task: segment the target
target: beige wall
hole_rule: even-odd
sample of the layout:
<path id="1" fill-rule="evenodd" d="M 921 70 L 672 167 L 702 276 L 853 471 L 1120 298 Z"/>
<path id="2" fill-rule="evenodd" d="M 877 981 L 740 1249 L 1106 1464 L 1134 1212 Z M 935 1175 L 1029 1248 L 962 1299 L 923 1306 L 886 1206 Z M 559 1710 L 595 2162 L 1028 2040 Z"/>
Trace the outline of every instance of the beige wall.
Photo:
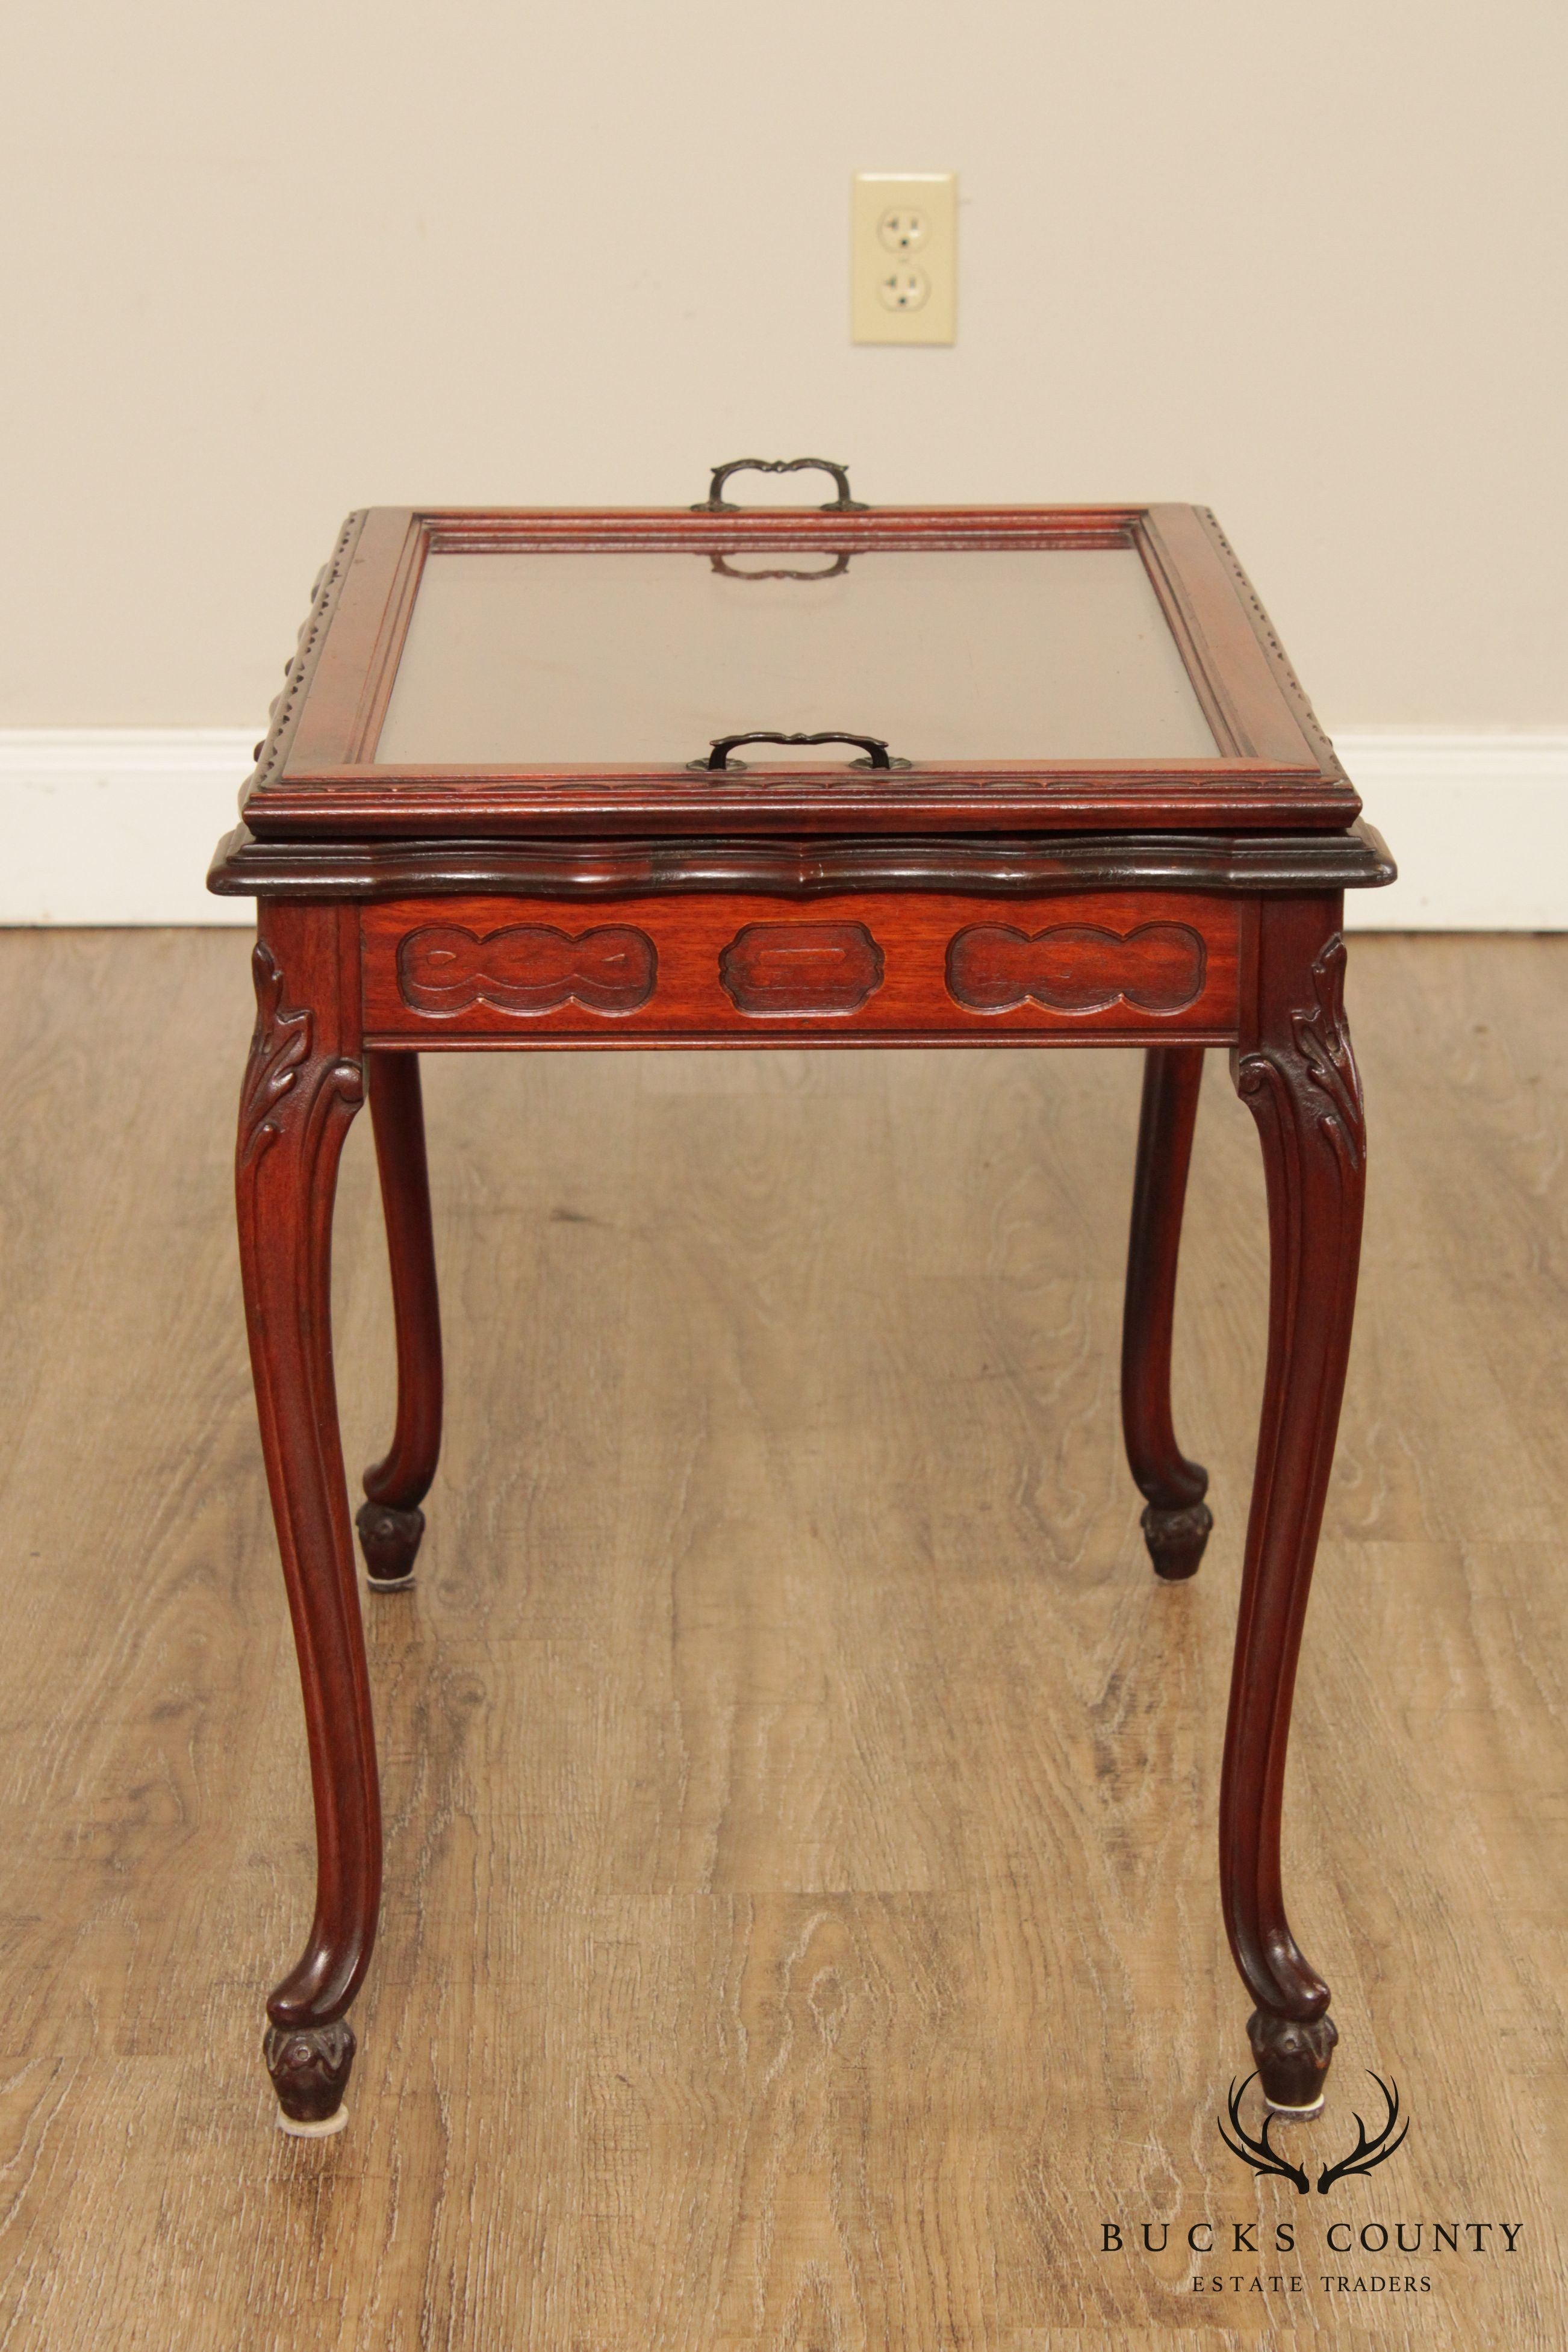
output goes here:
<path id="1" fill-rule="evenodd" d="M 246 724 L 261 713 L 340 514 L 372 500 L 684 501 L 701 494 L 707 464 L 747 451 L 843 455 L 872 499 L 1176 497 L 1212 502 L 1253 572 L 1331 724 L 1535 728 L 1568 720 L 1563 592 L 1563 101 L 1568 9 L 1551 0 L 983 0 L 968 8 L 918 0 L 143 0 L 19 1 L 7 37 L 3 131 L 9 350 L 0 372 L 6 523 L 0 724 Z M 855 167 L 962 173 L 960 340 L 953 350 L 851 349 L 847 334 L 847 181 Z"/>

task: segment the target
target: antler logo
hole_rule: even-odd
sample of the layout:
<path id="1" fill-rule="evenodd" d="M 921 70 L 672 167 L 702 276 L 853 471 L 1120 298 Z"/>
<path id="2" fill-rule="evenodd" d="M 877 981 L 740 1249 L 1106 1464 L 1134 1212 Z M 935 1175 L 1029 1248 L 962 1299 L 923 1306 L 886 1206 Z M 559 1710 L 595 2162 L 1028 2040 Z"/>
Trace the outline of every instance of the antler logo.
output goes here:
<path id="1" fill-rule="evenodd" d="M 1275 2175 L 1292 2181 L 1300 2194 L 1309 2194 L 1310 2184 L 1306 2169 L 1286 2158 L 1271 2143 L 1270 2131 L 1277 2118 L 1272 2113 L 1267 2116 L 1260 2138 L 1253 2138 L 1241 2125 L 1239 2108 L 1247 2089 L 1255 2077 L 1249 2074 L 1238 2084 L 1233 2082 L 1226 2106 L 1234 2137 L 1216 2118 L 1216 2127 L 1226 2147 L 1258 2176 Z M 1321 2166 L 1316 2185 L 1318 2194 L 1325 2194 L 1338 2179 L 1368 2173 L 1388 2158 L 1401 2144 L 1409 2127 L 1407 2117 L 1401 2126 L 1398 2090 L 1373 2073 L 1385 2101 L 1386 2119 L 1381 2129 L 1369 2139 L 1362 2116 L 1354 2115 L 1358 2131 L 1357 2146 L 1337 2164 Z"/>

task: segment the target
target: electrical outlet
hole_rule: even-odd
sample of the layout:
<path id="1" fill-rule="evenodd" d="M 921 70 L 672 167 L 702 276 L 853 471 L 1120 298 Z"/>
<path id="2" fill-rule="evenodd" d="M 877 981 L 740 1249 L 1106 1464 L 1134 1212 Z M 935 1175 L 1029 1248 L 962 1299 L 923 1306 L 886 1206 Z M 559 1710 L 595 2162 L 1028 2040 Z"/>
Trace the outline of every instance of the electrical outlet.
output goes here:
<path id="1" fill-rule="evenodd" d="M 851 336 L 856 343 L 952 344 L 956 337 L 956 173 L 897 174 L 864 173 L 855 175 L 852 184 L 851 258 Z"/>

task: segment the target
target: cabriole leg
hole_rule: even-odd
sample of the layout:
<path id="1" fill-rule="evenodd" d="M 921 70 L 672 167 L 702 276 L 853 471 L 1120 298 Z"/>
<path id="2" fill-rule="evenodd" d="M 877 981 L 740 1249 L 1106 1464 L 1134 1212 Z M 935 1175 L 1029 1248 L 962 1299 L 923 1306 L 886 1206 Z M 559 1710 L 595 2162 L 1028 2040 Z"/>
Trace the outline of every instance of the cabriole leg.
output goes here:
<path id="1" fill-rule="evenodd" d="M 345 2018 L 371 1958 L 380 1899 L 381 1835 L 374 1734 L 334 1389 L 330 1315 L 331 1230 L 337 1170 L 345 1133 L 361 1100 L 354 910 L 303 906 L 265 908 L 253 964 L 258 1011 L 240 1107 L 236 1181 L 242 1273 L 261 1436 L 299 1658 L 311 1766 L 318 1863 L 315 1916 L 303 1956 L 269 1998 L 264 2051 L 286 2131 L 312 2136 L 340 2129 L 355 2040 Z"/>
<path id="2" fill-rule="evenodd" d="M 1174 1580 L 1191 1576 L 1199 1565 L 1213 1522 L 1205 1501 L 1208 1472 L 1184 1455 L 1174 1437 L 1171 1401 L 1172 1338 L 1181 1226 L 1204 1061 L 1201 1046 L 1160 1046 L 1146 1052 L 1124 1307 L 1121 1374 L 1123 1427 L 1130 1467 L 1146 1503 L 1142 1523 L 1154 1570 L 1163 1578 Z"/>
<path id="3" fill-rule="evenodd" d="M 1256 2004 L 1248 2032 L 1266 2101 L 1285 2114 L 1316 2111 L 1337 2037 L 1326 1985 L 1299 1950 L 1285 1914 L 1280 1874 L 1281 1805 L 1295 1672 L 1342 1394 L 1358 1272 L 1365 1167 L 1363 1106 L 1343 1008 L 1344 944 L 1338 932 L 1339 901 L 1280 901 L 1260 910 L 1258 1034 L 1235 1056 L 1236 1085 L 1258 1121 L 1266 1169 L 1272 1255 L 1268 1367 L 1237 1630 L 1221 1800 L 1221 1884 L 1226 1925 L 1236 1962 Z"/>
<path id="4" fill-rule="evenodd" d="M 418 1056 L 412 1053 L 373 1052 L 367 1055 L 368 1088 L 387 1235 L 396 1338 L 397 1403 L 395 1435 L 386 1456 L 363 1474 L 364 1501 L 356 1522 L 372 1590 L 407 1590 L 426 1524 L 420 1507 L 435 1476 L 441 1438 L 443 1391 L 438 1302 Z"/>

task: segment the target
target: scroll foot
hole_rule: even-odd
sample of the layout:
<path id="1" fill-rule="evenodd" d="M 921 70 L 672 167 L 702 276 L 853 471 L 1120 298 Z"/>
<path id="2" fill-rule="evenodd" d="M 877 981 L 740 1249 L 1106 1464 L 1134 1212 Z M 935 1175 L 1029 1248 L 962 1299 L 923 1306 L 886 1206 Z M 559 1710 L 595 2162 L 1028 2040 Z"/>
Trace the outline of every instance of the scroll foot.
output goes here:
<path id="1" fill-rule="evenodd" d="M 405 1590 L 412 1586 L 414 1564 L 425 1529 L 425 1516 L 420 1508 L 400 1509 L 367 1499 L 355 1516 L 370 1589 L 378 1591 Z"/>
<path id="2" fill-rule="evenodd" d="M 319 2027 L 284 2028 L 270 2024 L 263 2039 L 263 2055 L 279 2103 L 279 2126 L 286 2134 L 302 2137 L 323 2137 L 342 2129 L 348 2118 L 342 2101 L 355 2053 L 355 2038 L 345 2018 Z"/>
<path id="3" fill-rule="evenodd" d="M 1332 2019 L 1326 2013 L 1310 2021 L 1297 2021 L 1269 2012 L 1256 2010 L 1248 2021 L 1248 2034 L 1266 2104 L 1270 2111 L 1287 2118 L 1313 2116 L 1323 2107 L 1326 2077 L 1339 2034 Z"/>
<path id="4" fill-rule="evenodd" d="M 1142 1512 L 1141 1523 L 1155 1573 L 1164 1580 L 1180 1580 L 1191 1577 L 1199 1567 L 1213 1524 L 1212 1513 L 1206 1504 L 1201 1501 L 1181 1507 L 1169 1508 L 1150 1503 Z"/>

